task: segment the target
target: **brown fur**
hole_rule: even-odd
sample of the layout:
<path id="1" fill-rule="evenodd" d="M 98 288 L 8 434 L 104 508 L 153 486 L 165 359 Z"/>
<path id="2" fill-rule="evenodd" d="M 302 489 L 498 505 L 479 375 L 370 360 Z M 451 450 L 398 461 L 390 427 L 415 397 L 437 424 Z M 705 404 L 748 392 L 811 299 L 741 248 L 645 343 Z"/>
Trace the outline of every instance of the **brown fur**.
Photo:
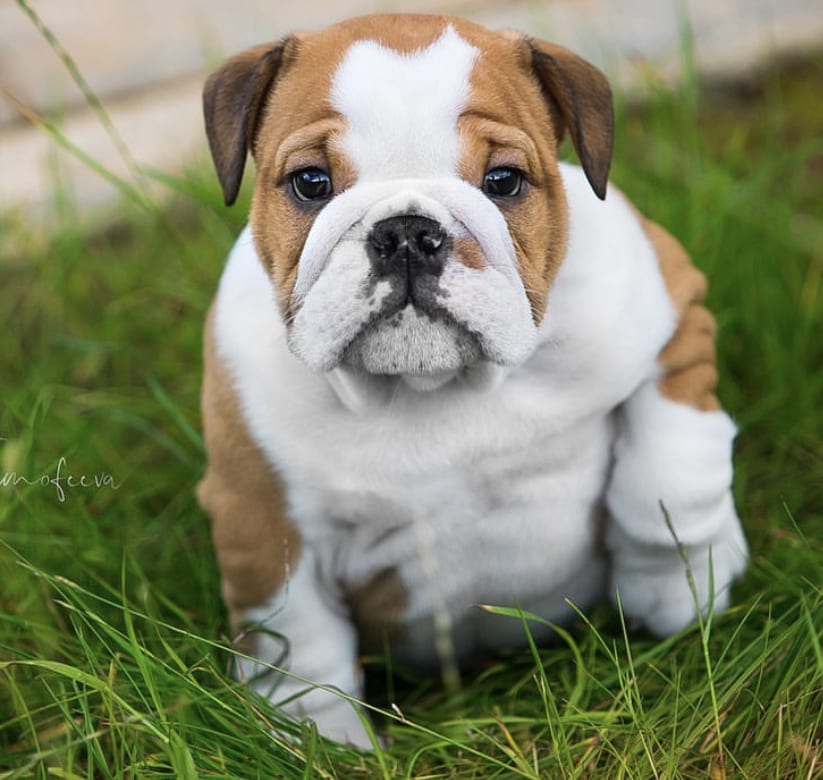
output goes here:
<path id="1" fill-rule="evenodd" d="M 527 180 L 522 194 L 510 202 L 500 201 L 515 248 L 519 268 L 530 304 L 534 321 L 539 324 L 545 312 L 549 288 L 565 254 L 568 230 L 567 205 L 557 165 L 557 148 L 551 116 L 542 98 L 539 84 L 523 68 L 524 52 L 505 39 L 491 52 L 485 52 L 473 71 L 470 103 L 458 126 L 462 142 L 460 173 L 465 180 L 479 187 L 487 170 L 493 167 L 512 166 L 524 171 Z M 505 67 L 501 61 L 507 55 L 513 67 Z M 512 124 L 524 130 L 513 131 Z"/>
<path id="2" fill-rule="evenodd" d="M 471 238 L 467 237 L 461 237 L 455 241 L 452 249 L 452 253 L 455 260 L 465 266 L 474 270 L 480 270 L 487 267 L 487 263 L 485 257 L 481 248 L 477 242 Z"/>
<path id="3" fill-rule="evenodd" d="M 227 206 L 236 200 L 243 174 L 247 153 L 254 148 L 260 113 L 270 87 L 281 68 L 288 41 L 275 45 L 260 45 L 236 55 L 208 79 L 203 92 L 203 106 L 207 137 Z"/>
<path id="4" fill-rule="evenodd" d="M 383 649 L 386 641 L 394 642 L 400 638 L 402 619 L 409 602 L 408 591 L 394 568 L 386 568 L 364 582 L 347 586 L 346 591 L 346 599 L 351 608 L 351 617 L 357 629 L 361 651 L 379 651 Z"/>
<path id="5" fill-rule="evenodd" d="M 249 434 L 228 375 L 214 348 L 213 308 L 208 317 L 205 337 L 202 409 L 205 441 L 209 459 L 207 471 L 197 490 L 198 500 L 211 517 L 212 533 L 222 577 L 223 596 L 235 627 L 241 619 L 245 609 L 262 604 L 279 589 L 296 565 L 301 551 L 301 540 L 287 516 L 284 490 L 279 478 Z"/>
<path id="6" fill-rule="evenodd" d="M 552 113 L 555 123 L 555 136 L 562 141 L 564 128 L 568 129 L 580 162 L 593 189 L 601 199 L 605 198 L 613 147 L 613 115 L 611 91 L 608 82 L 594 66 L 562 47 L 542 41 L 531 40 L 532 64 L 550 106 L 557 106 Z"/>
<path id="7" fill-rule="evenodd" d="M 678 317 L 678 324 L 675 333 L 659 355 L 659 363 L 664 372 L 658 384 L 662 394 L 671 400 L 683 403 L 703 411 L 715 411 L 721 408 L 715 393 L 718 377 L 715 365 L 716 356 L 715 347 L 716 326 L 712 314 L 702 305 L 708 287 L 704 275 L 693 266 L 689 257 L 683 248 L 664 228 L 644 218 L 643 226 L 657 253 L 660 269 Z"/>

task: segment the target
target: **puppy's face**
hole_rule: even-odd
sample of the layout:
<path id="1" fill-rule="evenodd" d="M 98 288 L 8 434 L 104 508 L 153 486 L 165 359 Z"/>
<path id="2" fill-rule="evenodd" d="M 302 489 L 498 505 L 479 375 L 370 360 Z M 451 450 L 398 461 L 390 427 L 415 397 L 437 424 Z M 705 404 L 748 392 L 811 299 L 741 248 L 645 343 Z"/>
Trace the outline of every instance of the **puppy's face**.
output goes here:
<path id="1" fill-rule="evenodd" d="M 557 166 L 557 144 L 568 128 L 593 187 L 603 196 L 611 152 L 611 105 L 607 83 L 595 69 L 563 49 L 509 34 L 496 34 L 453 18 L 392 16 L 359 18 L 316 34 L 296 36 L 233 58 L 209 80 L 205 94 L 207 131 L 227 201 L 235 199 L 247 148 L 252 150 L 258 170 L 251 219 L 256 246 L 276 289 L 293 353 L 318 372 L 346 367 L 367 375 L 399 375 L 417 389 L 434 389 L 459 373 L 478 371 L 478 367 L 519 365 L 532 352 L 552 281 L 565 250 L 567 214 Z"/>

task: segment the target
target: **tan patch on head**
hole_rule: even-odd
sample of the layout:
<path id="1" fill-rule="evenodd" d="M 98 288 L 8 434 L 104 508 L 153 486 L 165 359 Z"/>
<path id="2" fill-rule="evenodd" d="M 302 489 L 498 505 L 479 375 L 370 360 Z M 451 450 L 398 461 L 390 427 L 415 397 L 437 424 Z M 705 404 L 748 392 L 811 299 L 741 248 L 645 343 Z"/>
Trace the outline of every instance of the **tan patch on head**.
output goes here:
<path id="1" fill-rule="evenodd" d="M 516 43 L 509 39 L 495 39 L 493 51 L 484 51 L 473 72 L 470 103 L 459 124 L 461 140 L 460 176 L 475 186 L 481 188 L 486 171 L 496 167 L 514 167 L 526 175 L 523 193 L 511 200 L 499 199 L 498 206 L 506 219 L 535 323 L 539 325 L 545 313 L 549 288 L 559 268 L 566 251 L 568 231 L 567 204 L 557 164 L 557 147 L 548 110 L 541 98 L 539 89 L 523 69 L 522 56 Z M 504 66 L 507 59 L 511 67 Z"/>
<path id="2" fill-rule="evenodd" d="M 661 393 L 671 400 L 683 403 L 702 411 L 715 411 L 721 408 L 715 393 L 718 377 L 715 364 L 716 358 L 715 345 L 716 327 L 713 315 L 702 305 L 707 289 L 706 277 L 694 267 L 682 246 L 663 227 L 641 217 L 644 229 L 654 247 L 665 283 L 678 317 L 677 329 L 657 359 L 664 373 L 658 384 Z"/>
<path id="3" fill-rule="evenodd" d="M 222 593 L 234 625 L 241 617 L 244 609 L 261 605 L 283 585 L 299 559 L 301 548 L 300 536 L 287 517 L 285 493 L 280 479 L 250 436 L 229 377 L 215 349 L 213 329 L 213 306 L 206 325 L 202 398 L 203 429 L 208 458 L 206 474 L 197 489 L 198 501 L 211 518 L 212 536 L 222 576 Z"/>
<path id="4" fill-rule="evenodd" d="M 459 124 L 462 148 L 460 175 L 470 183 L 481 188 L 485 172 L 496 167 L 514 167 L 526 175 L 526 186 L 519 197 L 497 201 L 508 225 L 536 325 L 544 317 L 550 287 L 566 252 L 568 233 L 568 212 L 566 198 L 558 167 L 558 145 L 568 128 L 589 177 L 603 193 L 611 154 L 611 108 L 608 84 L 597 70 L 566 50 L 514 34 L 502 35 L 471 26 L 457 31 L 482 51 L 471 75 L 471 97 Z M 585 96 L 596 93 L 596 101 Z"/>
<path id="5" fill-rule="evenodd" d="M 612 149 L 612 119 L 611 96 L 607 81 L 593 66 L 565 49 L 513 33 L 501 34 L 470 25 L 457 31 L 481 51 L 471 76 L 471 98 L 458 126 L 462 144 L 461 177 L 480 188 L 485 172 L 496 167 L 512 167 L 526 174 L 527 183 L 521 196 L 497 202 L 508 224 L 535 323 L 540 324 L 546 308 L 549 289 L 567 249 L 568 217 L 566 198 L 558 168 L 558 145 L 568 130 L 588 178 L 598 195 L 604 197 Z"/>

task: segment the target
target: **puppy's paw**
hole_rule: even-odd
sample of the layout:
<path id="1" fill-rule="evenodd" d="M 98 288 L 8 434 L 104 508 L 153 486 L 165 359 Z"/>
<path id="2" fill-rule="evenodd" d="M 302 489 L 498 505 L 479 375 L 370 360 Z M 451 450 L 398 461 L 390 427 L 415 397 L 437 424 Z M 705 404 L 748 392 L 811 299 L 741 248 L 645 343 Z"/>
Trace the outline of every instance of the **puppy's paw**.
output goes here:
<path id="1" fill-rule="evenodd" d="M 342 744 L 350 745 L 365 750 L 371 750 L 374 746 L 371 738 L 353 704 L 339 698 L 339 704 L 319 711 L 301 713 L 302 718 L 312 720 L 321 736 Z"/>
<path id="2" fill-rule="evenodd" d="M 613 560 L 611 592 L 613 598 L 618 598 L 625 616 L 646 626 L 656 636 L 668 636 L 686 627 L 696 619 L 698 606 L 704 616 L 711 608 L 715 613 L 725 610 L 729 605 L 731 584 L 744 570 L 747 556 L 746 543 L 736 522 L 731 533 L 709 545 L 690 547 L 686 550 L 688 568 L 677 549 L 635 548 L 630 551 L 616 551 Z M 689 582 L 689 571 L 693 584 Z"/>

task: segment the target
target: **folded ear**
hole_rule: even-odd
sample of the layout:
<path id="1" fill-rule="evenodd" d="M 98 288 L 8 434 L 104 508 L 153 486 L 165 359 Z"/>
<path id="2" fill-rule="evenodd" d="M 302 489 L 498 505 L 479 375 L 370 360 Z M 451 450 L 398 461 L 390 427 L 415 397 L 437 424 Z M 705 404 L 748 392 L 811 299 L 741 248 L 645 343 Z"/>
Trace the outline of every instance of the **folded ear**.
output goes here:
<path id="1" fill-rule="evenodd" d="M 559 143 L 564 136 L 564 130 L 568 129 L 574 146 L 588 180 L 598 197 L 605 198 L 613 147 L 614 122 L 611 91 L 605 76 L 595 67 L 563 47 L 531 38 L 529 42 L 533 70 L 542 87 L 554 119 L 556 135 Z"/>
<path id="2" fill-rule="evenodd" d="M 286 47 L 292 42 L 289 37 L 276 44 L 267 44 L 250 49 L 231 58 L 218 70 L 209 77 L 204 87 L 203 104 L 206 131 L 211 152 L 227 206 L 236 200 L 242 179 L 247 152 L 254 152 L 254 139 L 265 100 L 284 62 Z"/>

